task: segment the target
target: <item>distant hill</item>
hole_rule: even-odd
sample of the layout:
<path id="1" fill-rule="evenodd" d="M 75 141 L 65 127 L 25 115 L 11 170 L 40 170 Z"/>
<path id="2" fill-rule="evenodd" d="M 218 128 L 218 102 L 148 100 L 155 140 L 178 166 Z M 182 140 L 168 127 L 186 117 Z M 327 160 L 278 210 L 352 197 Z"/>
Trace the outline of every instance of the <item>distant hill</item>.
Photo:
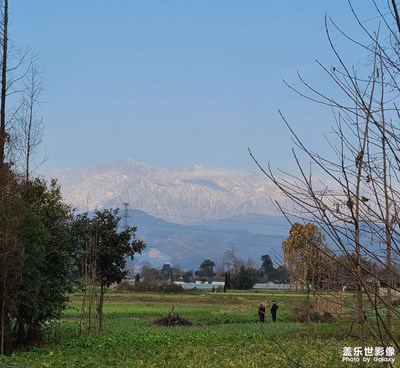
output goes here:
<path id="1" fill-rule="evenodd" d="M 223 230 L 242 229 L 256 234 L 273 235 L 287 235 L 290 229 L 290 225 L 284 216 L 263 215 L 257 214 L 241 214 L 222 219 L 201 221 L 196 224 L 203 225 L 212 230 Z"/>
<path id="2" fill-rule="evenodd" d="M 262 255 L 269 254 L 273 260 L 280 260 L 282 256 L 281 243 L 287 236 L 289 228 L 284 217 L 276 216 L 277 212 L 271 200 L 282 200 L 278 190 L 263 174 L 253 172 L 224 170 L 212 170 L 196 165 L 178 170 L 153 167 L 130 159 L 122 163 L 102 165 L 81 169 L 61 169 L 47 172 L 45 176 L 58 179 L 65 200 L 81 211 L 115 207 L 122 208 L 124 202 L 129 203 L 131 224 L 138 227 L 137 236 L 148 244 L 143 256 L 138 256 L 134 262 L 149 262 L 158 268 L 167 263 L 189 270 L 198 268 L 204 259 L 208 258 L 220 263 L 227 249 L 233 246 L 238 249 L 238 255 L 243 259 L 251 258 L 258 263 Z"/>
<path id="3" fill-rule="evenodd" d="M 262 255 L 269 254 L 274 261 L 280 261 L 282 257 L 282 241 L 287 238 L 288 231 L 283 222 L 284 218 L 250 215 L 220 220 L 215 223 L 211 222 L 193 225 L 183 225 L 165 221 L 137 210 L 129 210 L 129 216 L 132 225 L 137 226 L 137 237 L 145 241 L 148 246 L 142 256 L 137 256 L 134 264 L 148 262 L 156 267 L 161 267 L 165 263 L 177 265 L 186 270 L 196 270 L 205 259 L 209 258 L 217 263 L 221 262 L 227 249 L 235 245 L 238 251 L 238 256 L 246 260 L 250 257 L 257 262 L 261 263 L 260 259 Z M 270 235 L 266 229 L 263 233 L 257 233 L 256 229 L 262 230 L 264 225 L 272 230 Z M 266 222 L 273 219 L 274 223 Z"/>

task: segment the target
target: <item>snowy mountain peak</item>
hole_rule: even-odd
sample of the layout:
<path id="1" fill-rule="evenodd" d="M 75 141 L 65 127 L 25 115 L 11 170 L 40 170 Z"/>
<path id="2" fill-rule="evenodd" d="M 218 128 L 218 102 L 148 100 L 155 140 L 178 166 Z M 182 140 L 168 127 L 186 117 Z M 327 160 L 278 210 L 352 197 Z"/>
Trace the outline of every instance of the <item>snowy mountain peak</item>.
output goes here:
<path id="1" fill-rule="evenodd" d="M 183 169 L 181 170 L 184 172 L 204 172 L 205 170 L 206 169 L 202 166 L 197 164 L 190 166 Z"/>
<path id="2" fill-rule="evenodd" d="M 180 223 L 188 223 L 203 219 L 215 219 L 247 213 L 256 213 L 269 215 L 277 213 L 270 199 L 277 199 L 279 195 L 277 188 L 271 184 L 265 176 L 254 172 L 219 170 L 209 170 L 199 165 L 195 165 L 179 170 L 171 170 L 163 168 L 157 168 L 130 159 L 122 163 L 107 165 L 101 165 L 83 169 L 61 169 L 48 172 L 46 177 L 58 178 L 65 200 L 80 210 L 89 210 L 112 207 L 121 207 L 124 202 L 130 203 L 130 208 L 141 210 L 165 219 Z"/>

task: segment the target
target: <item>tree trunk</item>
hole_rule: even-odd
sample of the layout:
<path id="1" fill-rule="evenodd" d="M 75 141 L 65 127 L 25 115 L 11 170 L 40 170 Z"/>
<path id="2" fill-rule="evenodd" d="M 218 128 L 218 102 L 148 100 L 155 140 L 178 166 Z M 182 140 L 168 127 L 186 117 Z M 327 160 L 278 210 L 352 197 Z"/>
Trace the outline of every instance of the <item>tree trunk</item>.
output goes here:
<path id="1" fill-rule="evenodd" d="M 8 0 L 4 0 L 3 9 L 3 23 L 2 46 L 2 68 L 1 85 L 0 108 L 0 166 L 4 165 L 5 159 L 5 148 L 7 135 L 6 134 L 6 104 L 7 82 L 7 71 L 8 49 Z"/>
<path id="2" fill-rule="evenodd" d="M 100 290 L 100 294 L 99 301 L 97 307 L 97 332 L 99 333 L 103 331 L 103 312 L 104 298 L 106 290 L 106 287 L 103 285 L 101 285 Z"/>

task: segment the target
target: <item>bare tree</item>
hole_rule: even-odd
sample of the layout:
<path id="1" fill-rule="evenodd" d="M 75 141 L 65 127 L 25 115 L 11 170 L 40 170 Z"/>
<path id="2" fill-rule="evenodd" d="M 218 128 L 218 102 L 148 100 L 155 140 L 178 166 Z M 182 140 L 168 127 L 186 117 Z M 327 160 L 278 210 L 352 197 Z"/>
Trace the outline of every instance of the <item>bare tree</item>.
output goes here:
<path id="1" fill-rule="evenodd" d="M 19 151 L 21 171 L 24 173 L 25 181 L 28 182 L 31 172 L 43 163 L 44 159 L 35 166 L 32 167 L 35 154 L 42 141 L 44 125 L 43 119 L 37 116 L 36 109 L 40 103 L 40 97 L 43 90 L 42 79 L 34 60 L 32 60 L 29 66 L 28 71 L 24 79 L 24 85 L 21 94 L 21 102 L 15 113 L 15 117 L 17 125 L 17 146 Z"/>
<path id="2" fill-rule="evenodd" d="M 397 4 L 393 1 L 388 4 L 390 11 L 382 11 L 376 6 L 378 24 L 375 30 L 369 30 L 359 19 L 351 4 L 350 9 L 369 42 L 364 43 L 358 42 L 343 32 L 332 22 L 326 21 L 326 29 L 329 42 L 336 57 L 337 66 L 329 67 L 319 64 L 343 96 L 343 101 L 333 98 L 323 91 L 316 90 L 299 75 L 304 89 L 289 87 L 307 99 L 327 106 L 332 109 L 335 120 L 333 139 L 327 140 L 327 147 L 331 147 L 331 154 L 314 152 L 307 147 L 282 114 L 282 118 L 292 135 L 295 148 L 292 152 L 298 169 L 297 173 L 277 172 L 269 165 L 265 170 L 250 151 L 252 157 L 263 172 L 292 203 L 291 207 L 276 204 L 285 215 L 294 215 L 316 224 L 322 229 L 340 257 L 330 257 L 341 266 L 350 270 L 356 290 L 354 307 L 358 329 L 359 346 L 364 349 L 367 339 L 372 339 L 385 347 L 394 346 L 398 350 L 400 345 L 393 332 L 393 316 L 399 317 L 399 312 L 393 306 L 393 292 L 399 292 L 399 279 L 398 267 L 400 256 L 399 240 L 400 170 L 400 112 L 396 102 L 400 92 L 399 80 L 400 72 L 399 49 L 400 39 L 399 18 Z M 336 49 L 329 24 L 355 46 L 367 53 L 369 64 L 360 70 L 348 66 Z M 378 276 L 365 266 L 364 258 L 386 269 L 386 274 Z M 312 163 L 308 168 L 303 162 L 304 157 Z M 387 286 L 383 294 L 378 284 Z M 366 318 L 369 310 L 373 311 L 371 318 Z M 360 366 L 366 364 L 361 361 Z"/>
<path id="3" fill-rule="evenodd" d="M 226 251 L 224 255 L 224 263 L 228 269 L 228 271 L 232 272 L 233 274 L 237 275 L 239 269 L 243 261 L 239 258 L 237 254 L 238 250 L 235 246 L 230 246 Z"/>
<path id="4" fill-rule="evenodd" d="M 16 136 L 15 131 L 15 113 L 18 109 L 10 108 L 16 100 L 10 101 L 11 96 L 15 96 L 25 89 L 24 79 L 29 72 L 31 64 L 28 59 L 30 53 L 28 49 L 22 49 L 10 41 L 9 36 L 9 4 L 8 0 L 2 0 L 0 3 L 0 56 L 1 63 L 0 92 L 0 165 L 3 165 L 8 160 L 8 164 L 13 164 L 12 156 L 13 154 L 12 150 L 15 143 Z"/>
<path id="5" fill-rule="evenodd" d="M 1 83 L 0 106 L 0 165 L 4 165 L 5 155 L 5 147 L 7 142 L 6 121 L 6 105 L 7 83 L 7 73 L 8 51 L 8 0 L 4 0 L 2 6 L 1 14 L 2 18 L 1 33 L 1 49 L 2 53 L 1 58 Z"/>
<path id="6" fill-rule="evenodd" d="M 230 246 L 226 251 L 224 255 L 223 262 L 228 271 L 230 275 L 230 277 L 232 277 L 230 281 L 233 288 L 237 288 L 238 284 L 238 276 L 240 268 L 243 264 L 243 260 L 239 258 L 237 253 L 238 251 L 236 247 L 234 246 Z"/>
<path id="7" fill-rule="evenodd" d="M 97 317 L 95 313 L 97 305 L 98 296 L 97 295 L 97 283 L 98 279 L 97 268 L 97 233 L 95 232 L 93 236 L 88 239 L 86 239 L 85 246 L 81 262 L 82 272 L 82 276 L 83 300 L 82 300 L 78 335 L 82 337 L 85 323 L 86 321 L 86 332 L 89 336 L 97 326 Z"/>
<path id="8" fill-rule="evenodd" d="M 19 211 L 21 207 L 21 197 L 18 192 L 18 181 L 16 175 L 10 170 L 10 166 L 5 164 L 6 152 L 6 148 L 10 141 L 10 135 L 7 131 L 6 110 L 6 98 L 15 79 L 11 76 L 9 79 L 7 74 L 12 72 L 8 67 L 9 53 L 8 26 L 8 0 L 3 0 L 0 4 L 0 49 L 1 54 L 0 58 L 1 62 L 0 95 L 0 354 L 6 354 L 11 353 L 11 340 L 10 336 L 11 322 L 11 312 L 15 307 L 18 291 L 20 284 L 24 253 L 24 249 L 18 237 L 18 227 L 21 215 Z"/>

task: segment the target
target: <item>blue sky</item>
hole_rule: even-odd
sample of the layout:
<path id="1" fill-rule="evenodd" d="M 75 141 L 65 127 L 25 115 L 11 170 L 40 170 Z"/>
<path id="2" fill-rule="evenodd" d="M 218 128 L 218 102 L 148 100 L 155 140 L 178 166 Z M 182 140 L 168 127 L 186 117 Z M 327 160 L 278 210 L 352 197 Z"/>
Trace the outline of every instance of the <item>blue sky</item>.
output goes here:
<path id="1" fill-rule="evenodd" d="M 264 165 L 270 161 L 274 167 L 290 168 L 292 164 L 290 135 L 278 115 L 279 108 L 304 139 L 317 150 L 324 150 L 326 145 L 322 136 L 328 133 L 333 122 L 330 111 L 302 99 L 284 85 L 282 79 L 298 86 L 297 70 L 312 84 L 328 93 L 335 93 L 314 59 L 318 59 L 329 66 L 336 62 L 328 44 L 324 27 L 325 12 L 352 35 L 358 35 L 359 31 L 349 10 L 347 0 L 324 1 L 320 0 L 297 1 L 175 0 L 84 0 L 16 0 L 10 3 L 10 33 L 13 41 L 39 53 L 39 66 L 43 71 L 45 88 L 39 113 L 43 118 L 46 126 L 42 149 L 47 151 L 48 160 L 42 168 L 74 168 L 123 161 L 130 158 L 160 167 L 179 168 L 194 164 L 200 164 L 210 168 L 257 170 L 246 150 L 249 146 Z M 338 46 L 351 64 L 357 64 L 359 55 L 337 35 Z M 360 17 L 367 21 L 376 14 L 363 5 Z M 359 7 L 366 1 L 353 1 Z"/>

